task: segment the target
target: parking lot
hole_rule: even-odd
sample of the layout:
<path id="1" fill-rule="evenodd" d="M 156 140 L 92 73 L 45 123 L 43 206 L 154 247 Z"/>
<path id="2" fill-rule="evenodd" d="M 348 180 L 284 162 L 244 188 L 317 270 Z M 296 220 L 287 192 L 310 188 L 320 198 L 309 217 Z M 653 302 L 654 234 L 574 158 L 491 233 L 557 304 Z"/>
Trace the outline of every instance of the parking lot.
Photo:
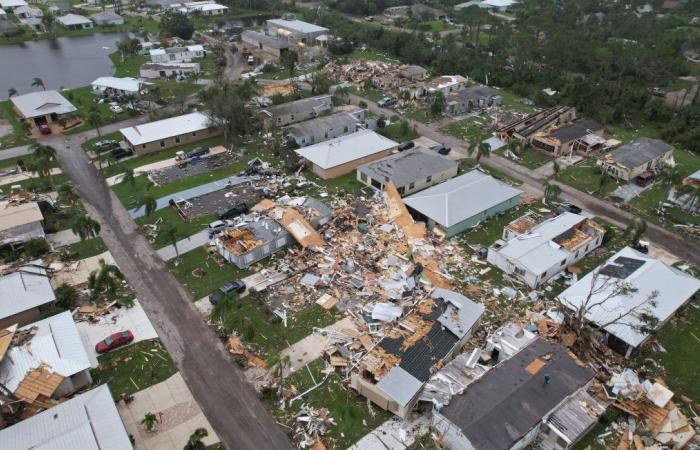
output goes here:
<path id="1" fill-rule="evenodd" d="M 231 186 L 178 203 L 178 207 L 181 214 L 188 220 L 199 216 L 216 212 L 220 209 L 238 204 L 239 203 L 244 203 L 250 206 L 256 203 L 264 197 L 264 192 L 250 183 L 243 183 L 237 185 Z"/>

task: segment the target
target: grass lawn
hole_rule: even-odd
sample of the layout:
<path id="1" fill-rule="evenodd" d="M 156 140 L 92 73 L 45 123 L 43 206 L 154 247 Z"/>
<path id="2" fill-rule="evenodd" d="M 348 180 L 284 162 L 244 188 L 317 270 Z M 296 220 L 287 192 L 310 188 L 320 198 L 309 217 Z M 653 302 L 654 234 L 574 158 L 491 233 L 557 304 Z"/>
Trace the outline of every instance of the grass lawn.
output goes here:
<path id="1" fill-rule="evenodd" d="M 320 178 L 311 171 L 305 171 L 303 174 L 308 180 L 316 183 L 324 187 L 331 195 L 347 193 L 356 195 L 360 193 L 363 188 L 371 189 L 357 180 L 355 171 L 339 177 L 332 179 L 325 180 Z M 312 188 L 306 191 L 307 195 L 319 195 L 316 189 Z"/>
<path id="2" fill-rule="evenodd" d="M 91 371 L 94 386 L 107 382 L 114 398 L 118 399 L 120 394 L 132 394 L 163 381 L 177 372 L 176 366 L 160 341 L 156 339 L 139 342 L 130 346 L 102 355 L 98 357 L 99 367 Z"/>
<path id="3" fill-rule="evenodd" d="M 528 208 L 522 205 L 507 211 L 502 215 L 490 218 L 484 222 L 477 228 L 459 234 L 457 238 L 458 242 L 464 247 L 468 245 L 476 245 L 478 244 L 488 246 L 490 245 L 502 236 L 503 229 L 507 224 L 521 216 L 526 212 Z"/>
<path id="4" fill-rule="evenodd" d="M 149 56 L 143 55 L 133 55 L 126 57 L 123 62 L 119 51 L 109 54 L 110 58 L 115 67 L 115 77 L 138 77 L 139 73 L 139 69 L 142 64 L 150 60 Z"/>
<path id="5" fill-rule="evenodd" d="M 198 248 L 182 255 L 179 260 L 177 266 L 175 260 L 169 261 L 168 264 L 169 269 L 182 285 L 190 294 L 194 300 L 198 300 L 203 297 L 208 295 L 218 288 L 223 283 L 241 278 L 251 274 L 252 270 L 247 270 L 239 269 L 232 265 L 227 263 L 217 255 L 210 255 L 205 248 Z M 199 268 L 204 269 L 204 276 L 198 278 L 193 275 L 192 271 Z"/>
<path id="6" fill-rule="evenodd" d="M 384 136 L 399 143 L 402 142 L 415 139 L 421 135 L 405 121 L 402 122 L 395 123 L 378 130 L 377 131 Z"/>
<path id="7" fill-rule="evenodd" d="M 141 217 L 135 221 L 140 225 L 156 223 L 160 218 L 162 220 L 159 225 L 159 230 L 162 230 L 164 224 L 175 227 L 178 234 L 178 240 L 184 239 L 204 229 L 210 223 L 216 219 L 216 213 L 208 214 L 189 221 L 183 220 L 172 207 L 166 207 L 154 212 L 152 215 Z M 159 233 L 151 244 L 153 248 L 158 249 L 172 244 L 166 237 L 164 233 Z"/>
<path id="8" fill-rule="evenodd" d="M 429 25 L 432 32 L 439 32 L 449 30 L 454 28 L 454 26 L 444 21 L 440 20 L 430 20 L 432 21 L 424 22 L 424 23 Z"/>
<path id="9" fill-rule="evenodd" d="M 75 243 L 67 246 L 62 249 L 65 252 L 74 260 L 79 260 L 98 255 L 108 250 L 107 249 L 106 245 L 100 237 L 96 237 Z"/>
<path id="10" fill-rule="evenodd" d="M 13 147 L 28 144 L 32 142 L 25 134 L 15 113 L 12 108 L 12 103 L 8 100 L 0 102 L 0 119 L 7 119 L 13 128 L 12 132 L 4 136 L 0 137 L 0 149 Z"/>
<path id="11" fill-rule="evenodd" d="M 556 178 L 560 182 L 567 184 L 581 191 L 601 197 L 604 197 L 618 187 L 618 183 L 609 176 L 606 183 L 600 192 L 599 188 L 599 182 L 601 174 L 596 167 L 595 161 L 592 157 L 575 165 L 570 166 L 560 171 Z"/>
<path id="12" fill-rule="evenodd" d="M 502 104 L 505 108 L 513 110 L 522 112 L 531 113 L 535 111 L 534 106 L 525 103 L 522 98 L 503 89 L 499 89 L 499 94 L 502 99 Z"/>
<path id="13" fill-rule="evenodd" d="M 371 61 L 381 61 L 387 63 L 395 64 L 399 64 L 400 61 L 387 55 L 383 53 L 371 50 L 361 51 L 363 50 L 355 50 L 346 57 L 350 60 L 354 60 L 361 59 Z"/>
<path id="14" fill-rule="evenodd" d="M 405 118 L 426 124 L 430 124 L 433 119 L 430 115 L 428 109 L 424 108 L 413 107 L 408 109 L 401 111 L 401 115 Z"/>
<path id="15" fill-rule="evenodd" d="M 472 117 L 451 123 L 441 128 L 440 131 L 466 141 L 468 141 L 473 137 L 478 135 L 481 131 L 480 125 L 486 121 L 478 116 L 476 117 Z"/>
<path id="16" fill-rule="evenodd" d="M 520 159 L 514 161 L 517 163 L 534 170 L 535 169 L 549 162 L 553 161 L 553 159 L 535 150 L 531 149 L 526 149 L 521 152 Z M 505 151 L 508 147 L 503 147 L 502 150 Z"/>
<path id="17" fill-rule="evenodd" d="M 335 310 L 328 311 L 319 306 L 314 304 L 294 313 L 288 312 L 287 326 L 272 312 L 266 300 L 266 294 L 252 294 L 243 298 L 231 297 L 217 305 L 211 314 L 211 318 L 219 320 L 223 323 L 228 333 L 236 331 L 245 343 L 262 358 L 272 364 L 276 361 L 281 350 L 299 341 L 313 332 L 313 327 L 325 327 L 332 324 L 341 319 L 343 315 Z"/>
<path id="18" fill-rule="evenodd" d="M 131 115 L 125 110 L 117 115 L 109 109 L 109 104 L 105 103 L 98 103 L 95 96 L 92 91 L 90 86 L 83 86 L 83 87 L 62 91 L 63 95 L 72 103 L 75 105 L 82 114 L 85 120 L 89 114 L 89 110 L 93 109 L 99 113 L 102 119 L 105 124 L 127 119 Z M 82 125 L 70 129 L 64 134 L 72 134 L 81 132 L 94 127 L 85 121 Z"/>
<path id="19" fill-rule="evenodd" d="M 585 450 L 590 448 L 592 450 L 603 450 L 607 448 L 613 448 L 613 445 L 617 445 L 618 442 L 608 436 L 602 445 L 597 441 L 597 437 L 605 432 L 605 431 L 612 423 L 617 421 L 623 413 L 619 410 L 611 406 L 607 410 L 599 419 L 599 421 L 583 438 L 572 447 L 573 450 Z M 612 435 L 617 439 L 619 435 Z"/>
<path id="20" fill-rule="evenodd" d="M 9 190 L 10 186 L 19 185 L 21 189 L 32 191 L 45 192 L 52 190 L 51 181 L 47 178 L 32 178 L 17 182 L 0 185 L 0 191 Z M 57 186 L 68 181 L 68 177 L 63 174 L 54 174 L 52 178 L 54 186 Z"/>
<path id="21" fill-rule="evenodd" d="M 298 400 L 285 410 L 280 410 L 275 402 L 271 398 L 267 399 L 269 407 L 278 420 L 291 426 L 296 425 L 293 415 L 300 409 L 303 404 L 307 404 L 317 409 L 328 408 L 330 415 L 336 423 L 335 427 L 331 425 L 323 438 L 324 444 L 329 448 L 346 449 L 393 415 L 375 406 L 371 406 L 373 412 L 369 412 L 368 401 L 342 385 L 340 377 L 332 373 L 322 385 L 308 394 L 305 398 Z M 294 386 L 300 394 L 325 378 L 322 372 L 324 365 L 324 361 L 318 360 L 308 364 L 308 370 L 302 369 L 290 375 L 284 382 L 287 387 Z"/>
<path id="22" fill-rule="evenodd" d="M 639 126 L 630 128 L 622 125 L 606 125 L 607 130 L 617 139 L 625 143 L 641 137 L 658 138 L 659 136 L 659 131 L 651 125 L 640 124 Z"/>
<path id="23" fill-rule="evenodd" d="M 366 98 L 372 101 L 377 102 L 386 96 L 385 94 L 378 90 L 372 88 L 366 89 L 359 89 L 351 88 L 350 93 Z"/>

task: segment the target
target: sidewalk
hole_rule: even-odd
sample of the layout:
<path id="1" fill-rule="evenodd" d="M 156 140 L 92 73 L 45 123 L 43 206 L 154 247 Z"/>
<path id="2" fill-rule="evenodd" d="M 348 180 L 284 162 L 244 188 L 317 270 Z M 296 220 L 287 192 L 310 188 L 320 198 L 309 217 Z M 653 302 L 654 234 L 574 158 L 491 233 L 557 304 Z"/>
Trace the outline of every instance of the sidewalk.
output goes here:
<path id="1" fill-rule="evenodd" d="M 177 242 L 177 249 L 180 255 L 205 245 L 209 242 L 209 231 L 205 229 L 199 232 Z M 168 261 L 176 257 L 176 251 L 172 244 L 155 251 L 159 257 L 165 261 Z"/>

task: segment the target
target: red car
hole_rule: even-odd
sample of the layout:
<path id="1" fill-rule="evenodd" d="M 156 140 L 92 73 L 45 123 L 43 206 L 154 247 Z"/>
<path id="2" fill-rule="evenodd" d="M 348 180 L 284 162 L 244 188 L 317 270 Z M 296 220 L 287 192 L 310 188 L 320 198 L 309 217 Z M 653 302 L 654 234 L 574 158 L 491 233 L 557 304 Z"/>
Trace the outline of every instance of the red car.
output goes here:
<path id="1" fill-rule="evenodd" d="M 39 130 L 42 134 L 46 135 L 51 134 L 51 130 L 49 126 L 49 125 L 44 123 L 39 125 Z"/>
<path id="2" fill-rule="evenodd" d="M 102 341 L 96 344 L 95 349 L 96 353 L 105 353 L 114 350 L 118 348 L 129 344 L 134 340 L 134 336 L 131 331 L 127 330 L 122 332 L 115 333 L 111 335 Z"/>

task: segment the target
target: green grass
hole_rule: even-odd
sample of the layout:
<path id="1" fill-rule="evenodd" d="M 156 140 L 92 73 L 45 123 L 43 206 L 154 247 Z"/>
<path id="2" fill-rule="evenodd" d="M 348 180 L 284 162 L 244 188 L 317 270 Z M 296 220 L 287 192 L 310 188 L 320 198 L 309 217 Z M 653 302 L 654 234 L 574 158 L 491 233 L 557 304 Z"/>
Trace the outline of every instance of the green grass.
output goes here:
<path id="1" fill-rule="evenodd" d="M 522 184 L 522 181 L 507 174 L 493 167 L 488 164 L 488 158 L 482 158 L 479 163 L 482 170 L 497 179 L 514 186 L 518 186 Z M 459 161 L 459 174 L 461 174 L 472 169 L 477 164 L 475 159 L 467 158 Z"/>
<path id="2" fill-rule="evenodd" d="M 346 57 L 350 60 L 356 60 L 361 59 L 371 61 L 379 61 L 392 64 L 399 64 L 400 61 L 387 55 L 383 53 L 371 50 L 361 51 L 363 50 L 354 50 L 351 54 Z"/>
<path id="3" fill-rule="evenodd" d="M 444 21 L 440 20 L 430 20 L 432 21 L 424 22 L 425 23 L 429 25 L 432 32 L 439 32 L 449 30 L 454 28 L 454 26 Z"/>
<path id="4" fill-rule="evenodd" d="M 228 298 L 216 306 L 212 313 L 211 318 L 221 321 L 229 333 L 235 331 L 250 348 L 259 356 L 272 364 L 278 359 L 278 355 L 281 350 L 299 341 L 312 333 L 314 327 L 326 327 L 341 319 L 344 315 L 334 310 L 328 311 L 319 306 L 314 304 L 296 312 L 288 311 L 287 326 L 273 313 L 268 305 L 265 294 L 252 294 L 242 298 L 235 296 Z"/>
<path id="5" fill-rule="evenodd" d="M 531 169 L 535 169 L 549 162 L 553 161 L 553 159 L 533 149 L 529 148 L 521 152 L 519 160 L 515 160 L 515 162 Z M 503 150 L 507 149 L 507 147 L 503 147 Z"/>
<path id="6" fill-rule="evenodd" d="M 168 268 L 193 298 L 197 300 L 212 293 L 223 283 L 241 278 L 251 274 L 251 270 L 239 269 L 232 265 L 225 262 L 217 255 L 210 255 L 205 248 L 198 248 L 182 255 L 177 263 L 173 260 L 168 262 Z M 205 271 L 204 276 L 200 278 L 195 277 L 192 273 L 192 271 L 199 268 Z"/>
<path id="7" fill-rule="evenodd" d="M 490 218 L 484 222 L 477 228 L 460 233 L 457 239 L 462 246 L 475 245 L 483 245 L 488 246 L 494 243 L 496 240 L 501 238 L 503 232 L 503 228 L 509 223 L 526 213 L 527 208 L 522 205 L 507 211 L 502 215 Z"/>
<path id="8" fill-rule="evenodd" d="M 363 97 L 375 102 L 377 102 L 386 96 L 385 94 L 378 90 L 373 88 L 366 89 L 362 89 L 350 88 L 350 92 L 361 97 Z"/>
<path id="9" fill-rule="evenodd" d="M 99 367 L 91 371 L 94 385 L 107 383 L 115 399 L 119 398 L 120 394 L 132 394 L 165 380 L 177 372 L 176 366 L 160 341 L 156 339 L 139 342 L 130 346 L 102 355 L 98 357 Z"/>
<path id="10" fill-rule="evenodd" d="M 95 238 L 87 239 L 67 246 L 62 249 L 65 252 L 74 260 L 79 260 L 98 255 L 108 250 L 104 242 L 99 236 Z"/>
<path id="11" fill-rule="evenodd" d="M 629 127 L 622 125 L 606 125 L 607 130 L 617 139 L 625 143 L 632 141 L 641 137 L 655 138 L 659 138 L 659 130 L 648 124 L 641 124 L 634 127 Z"/>
<path id="12" fill-rule="evenodd" d="M 370 413 L 367 400 L 342 385 L 340 377 L 336 374 L 331 374 L 324 384 L 312 391 L 304 398 L 295 402 L 285 410 L 280 410 L 271 397 L 266 399 L 270 408 L 279 421 L 291 426 L 296 424 L 293 415 L 300 409 L 303 404 L 307 404 L 317 409 L 327 408 L 336 425 L 331 425 L 323 437 L 323 441 L 328 448 L 347 448 L 387 420 L 393 415 L 373 405 Z M 325 378 L 323 361 L 318 360 L 308 364 L 308 370 L 302 369 L 290 375 L 285 381 L 285 386 L 289 387 L 294 386 L 299 394 L 310 388 Z"/>
<path id="13" fill-rule="evenodd" d="M 95 96 L 92 91 L 90 86 L 84 86 L 79 88 L 71 89 L 63 91 L 62 94 L 80 111 L 83 116 L 84 122 L 83 124 L 66 131 L 65 134 L 75 134 L 93 128 L 86 120 L 91 110 L 97 111 L 105 124 L 116 122 L 125 119 L 129 117 L 129 113 L 125 110 L 121 113 L 117 114 L 111 111 L 108 103 L 98 103 Z"/>
<path id="14" fill-rule="evenodd" d="M 472 117 L 458 121 L 453 122 L 441 128 L 440 131 L 466 141 L 469 141 L 480 133 L 482 132 L 480 125 L 484 123 L 484 119 L 477 117 Z"/>
<path id="15" fill-rule="evenodd" d="M 618 444 L 617 440 L 619 436 L 615 434 L 608 436 L 602 445 L 597 441 L 597 437 L 605 432 L 606 430 L 612 423 L 617 421 L 623 413 L 619 410 L 613 407 L 609 407 L 607 411 L 599 418 L 599 422 L 578 442 L 571 448 L 574 450 L 585 450 L 590 448 L 592 450 L 603 450 L 607 448 L 612 448 Z"/>
<path id="16" fill-rule="evenodd" d="M 320 178 L 312 172 L 306 170 L 303 174 L 308 180 L 316 183 L 324 187 L 330 195 L 336 195 L 346 193 L 355 195 L 360 194 L 362 188 L 367 186 L 359 182 L 356 178 L 356 172 L 354 171 L 339 177 L 332 179 L 325 180 Z M 309 195 L 317 195 L 316 189 L 310 188 L 307 193 Z"/>
<path id="17" fill-rule="evenodd" d="M 425 108 L 412 107 L 403 111 L 402 114 L 403 117 L 412 120 L 426 124 L 430 124 L 433 119 L 430 115 L 427 109 Z"/>
<path id="18" fill-rule="evenodd" d="M 13 132 L 0 137 L 0 149 L 13 147 L 28 144 L 32 142 L 25 134 L 16 115 L 13 110 L 12 103 L 8 100 L 0 102 L 0 119 L 7 119 L 13 128 Z"/>
<path id="19" fill-rule="evenodd" d="M 174 208 L 168 206 L 157 211 L 151 215 L 142 217 L 135 221 L 140 225 L 156 223 L 160 218 L 162 220 L 159 225 L 159 230 L 162 230 L 165 224 L 172 226 L 177 230 L 178 236 L 178 240 L 184 239 L 204 229 L 210 223 L 216 219 L 216 213 L 204 215 L 189 221 L 183 220 Z M 166 237 L 164 233 L 159 233 L 151 244 L 153 248 L 158 249 L 172 244 Z"/>
<path id="20" fill-rule="evenodd" d="M 109 55 L 110 58 L 115 67 L 115 77 L 138 77 L 139 73 L 139 69 L 142 64 L 150 60 L 148 56 L 144 55 L 132 55 L 125 58 L 123 62 L 121 59 L 121 54 L 118 52 L 114 52 Z"/>
<path id="21" fill-rule="evenodd" d="M 19 185 L 21 189 L 40 192 L 46 192 L 52 190 L 51 184 L 49 178 L 32 178 L 17 182 L 0 185 L 0 191 L 9 191 L 10 186 Z M 53 183 L 56 187 L 68 181 L 68 177 L 63 174 L 56 174 L 52 176 Z"/>
<path id="22" fill-rule="evenodd" d="M 581 191 L 601 197 L 605 196 L 616 189 L 619 185 L 612 177 L 608 177 L 606 184 L 599 191 L 599 181 L 602 175 L 597 168 L 595 159 L 589 158 L 575 165 L 570 166 L 560 171 L 556 178 L 559 181 Z"/>
<path id="23" fill-rule="evenodd" d="M 417 131 L 406 122 L 404 126 L 400 123 L 395 123 L 378 130 L 377 131 L 384 136 L 388 138 L 397 142 L 402 142 L 415 139 L 421 135 Z"/>
<path id="24" fill-rule="evenodd" d="M 499 89 L 499 94 L 502 99 L 502 104 L 505 108 L 513 110 L 522 112 L 531 113 L 535 111 L 534 106 L 524 103 L 522 98 L 503 89 Z"/>

